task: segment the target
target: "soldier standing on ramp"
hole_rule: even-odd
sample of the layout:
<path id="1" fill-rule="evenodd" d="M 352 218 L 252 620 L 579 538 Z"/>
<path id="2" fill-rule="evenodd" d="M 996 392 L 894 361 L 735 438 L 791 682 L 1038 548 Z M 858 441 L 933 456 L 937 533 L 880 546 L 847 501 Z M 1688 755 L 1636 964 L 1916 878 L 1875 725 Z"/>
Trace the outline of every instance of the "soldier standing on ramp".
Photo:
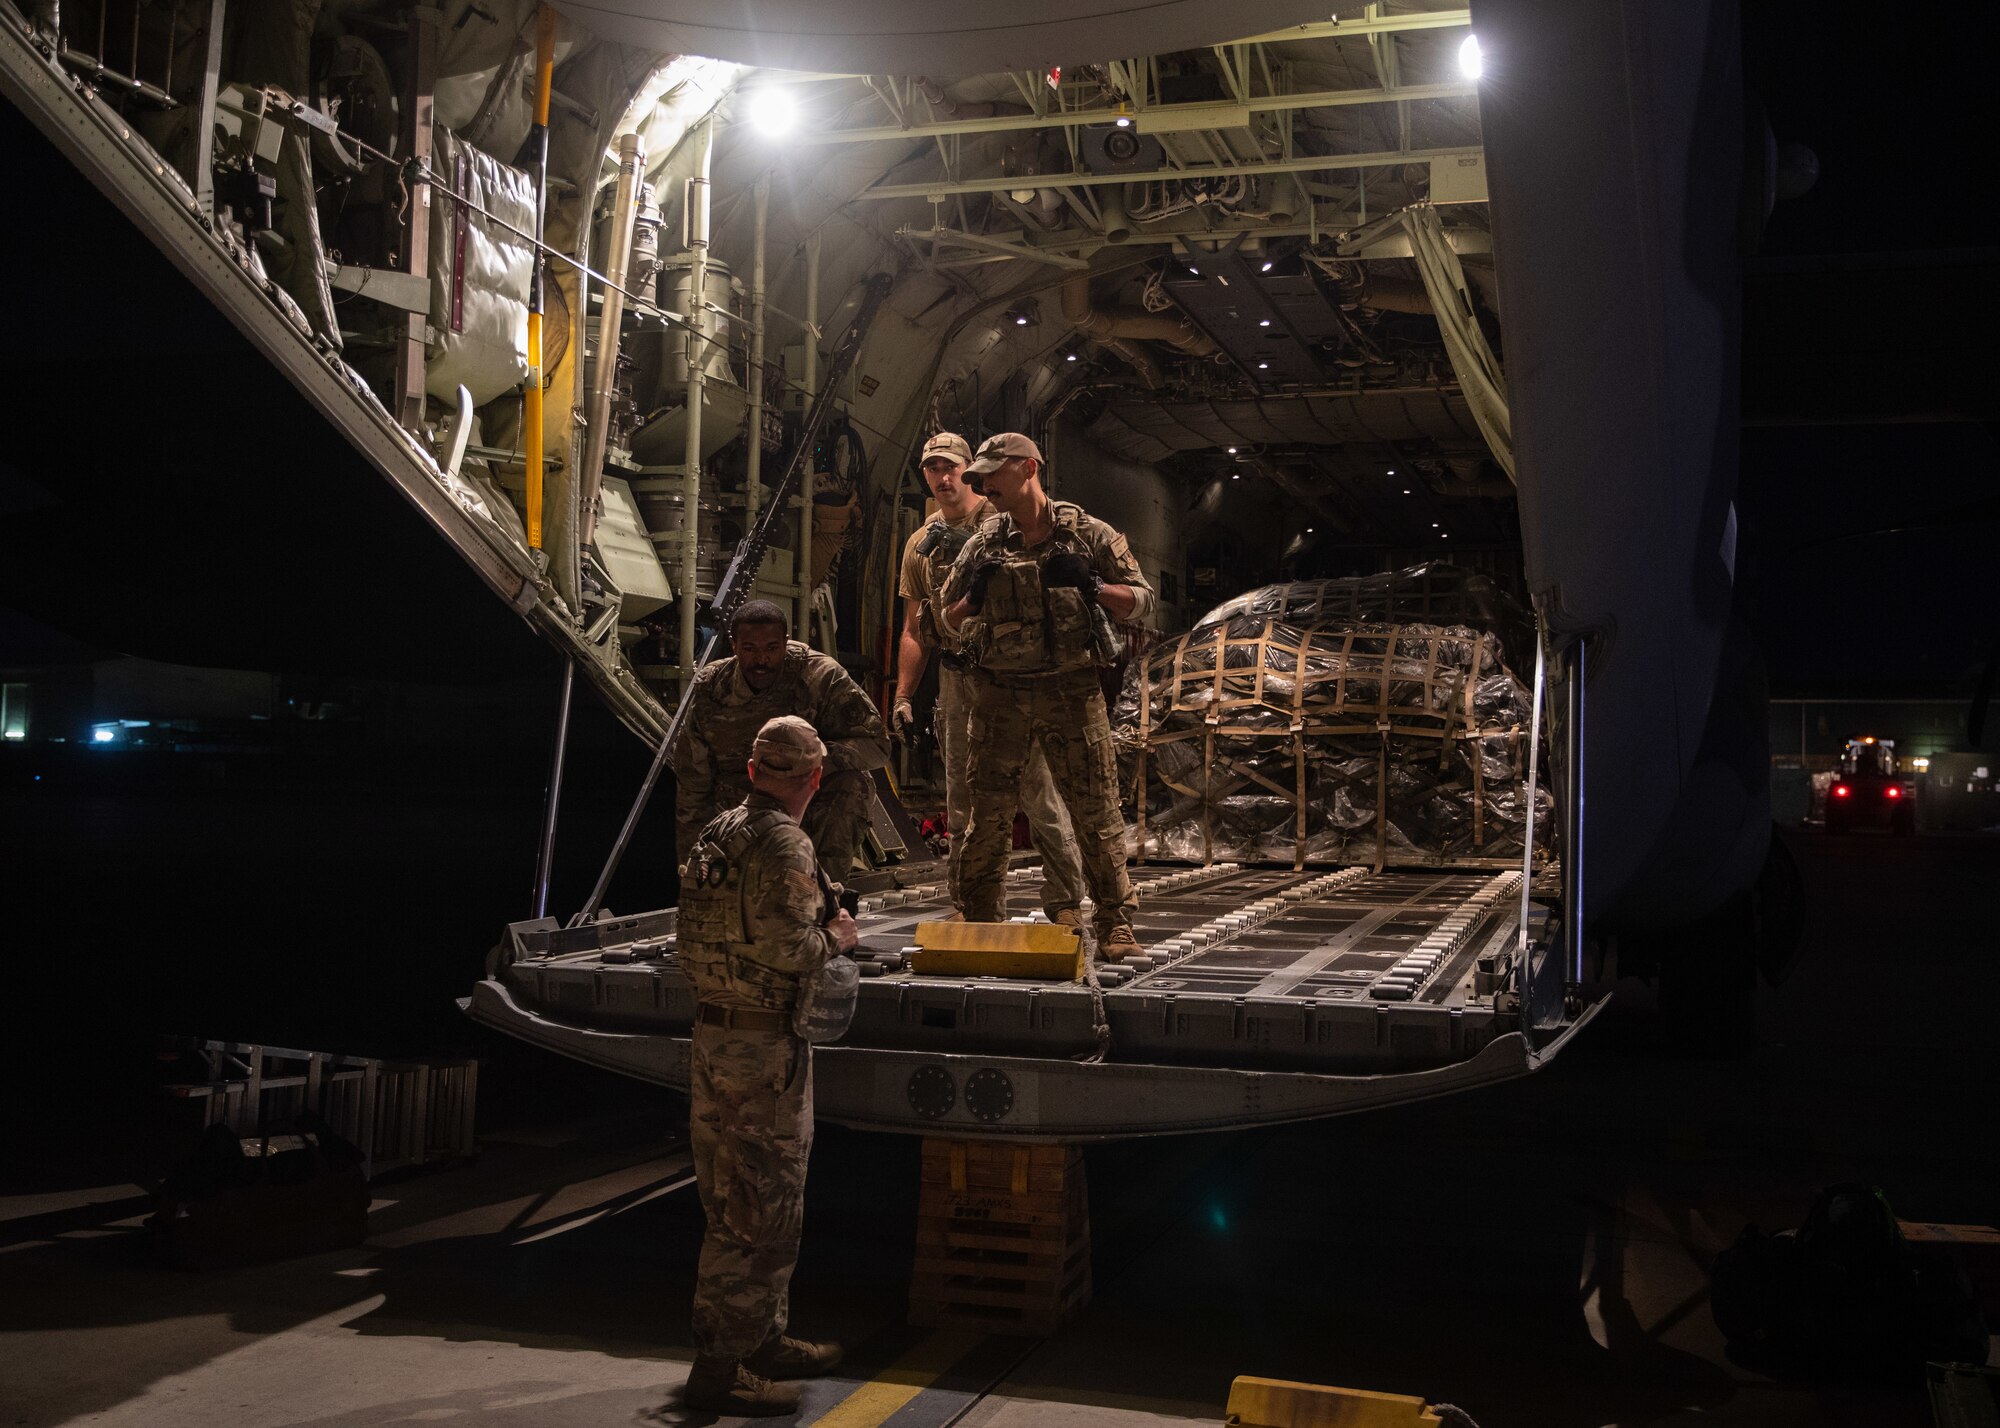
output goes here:
<path id="1" fill-rule="evenodd" d="M 678 929 L 679 961 L 697 996 L 691 1067 L 691 1144 L 706 1222 L 692 1316 L 697 1353 L 682 1400 L 689 1409 L 758 1416 L 793 1412 L 799 1392 L 769 1380 L 818 1377 L 839 1362 L 840 1348 L 787 1337 L 788 1288 L 799 1250 L 807 1163 L 813 1132 L 811 1046 L 794 1031 L 794 1014 L 802 982 L 859 939 L 846 910 L 827 918 L 831 888 L 816 867 L 812 846 L 798 823 L 821 783 L 825 746 L 802 718 L 780 717 L 762 725 L 750 747 L 748 797 L 701 828 L 683 870 Z"/>
<path id="2" fill-rule="evenodd" d="M 907 739 L 916 725 L 913 698 L 933 649 L 939 650 L 940 670 L 934 729 L 945 770 L 947 827 L 954 855 L 965 834 L 971 799 L 968 771 L 975 682 L 970 659 L 958 643 L 944 638 L 937 625 L 938 593 L 959 551 L 980 525 L 996 514 L 988 501 L 961 479 L 972 452 L 962 436 L 940 431 L 923 446 L 921 468 L 939 515 L 911 534 L 902 554 L 899 592 L 905 603 L 905 622 L 900 640 L 892 734 Z M 1031 748 L 1020 789 L 1020 802 L 1042 862 L 1042 905 L 1051 922 L 1080 927 L 1083 889 L 1077 847 L 1039 746 Z M 953 904 L 964 913 L 954 886 Z"/>
<path id="3" fill-rule="evenodd" d="M 874 799 L 871 771 L 887 765 L 889 749 L 882 718 L 868 697 L 835 660 L 789 638 L 789 621 L 783 610 L 768 600 L 751 600 L 736 612 L 730 626 L 731 656 L 711 663 L 698 678 L 673 752 L 677 806 L 677 856 L 684 862 L 698 833 L 713 816 L 741 800 L 751 787 L 743 776 L 753 734 L 768 720 L 784 715 L 798 716 L 812 726 L 827 745 L 823 786 L 804 825 L 820 865 L 835 882 L 850 876 Z"/>
<path id="4" fill-rule="evenodd" d="M 957 558 L 941 594 L 943 632 L 976 652 L 976 696 L 970 728 L 972 806 L 964 845 L 953 849 L 954 884 L 968 921 L 1003 922 L 1005 865 L 1021 779 L 1031 747 L 1040 747 L 1071 817 L 1091 898 L 1100 953 L 1113 960 L 1140 950 L 1130 924 L 1136 901 L 1126 869 L 1126 840 L 1109 719 L 1096 671 L 1114 662 L 1110 619 L 1135 623 L 1149 616 L 1156 599 L 1123 535 L 1070 502 L 1051 502 L 1040 482 L 1040 449 L 1023 433 L 1003 433 L 984 442 L 967 473 L 981 477 L 1000 515 L 980 528 Z"/>

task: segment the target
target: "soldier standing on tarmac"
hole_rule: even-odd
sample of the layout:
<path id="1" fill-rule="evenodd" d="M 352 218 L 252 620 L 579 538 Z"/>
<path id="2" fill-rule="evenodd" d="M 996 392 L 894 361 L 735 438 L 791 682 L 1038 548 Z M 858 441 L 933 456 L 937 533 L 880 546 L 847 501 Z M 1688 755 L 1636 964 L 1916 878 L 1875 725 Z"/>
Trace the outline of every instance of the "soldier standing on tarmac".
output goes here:
<path id="1" fill-rule="evenodd" d="M 1112 960 L 1140 951 L 1130 923 L 1137 902 L 1126 869 L 1126 840 L 1109 719 L 1096 671 L 1114 661 L 1109 620 L 1136 623 L 1150 615 L 1156 599 L 1123 535 L 1070 502 L 1051 501 L 1040 483 L 1041 453 L 1031 438 L 1006 432 L 984 442 L 967 473 L 984 479 L 988 497 L 1001 513 L 967 541 L 941 591 L 941 628 L 946 637 L 963 641 L 976 657 L 974 708 L 970 725 L 972 802 L 965 844 L 954 848 L 954 884 L 968 921 L 1004 921 L 1004 870 L 1021 779 L 1031 748 L 1041 748 L 1074 825 L 1101 955 Z"/>
<path id="2" fill-rule="evenodd" d="M 838 1364 L 840 1347 L 788 1337 L 788 1288 L 799 1250 L 807 1163 L 813 1132 L 811 1046 L 793 1030 L 801 982 L 858 941 L 856 925 L 844 909 L 827 918 L 831 892 L 799 821 L 820 786 L 826 748 L 804 719 L 781 716 L 762 725 L 749 747 L 749 796 L 702 827 L 683 868 L 678 928 L 678 959 L 698 998 L 691 1054 L 691 1144 L 706 1222 L 692 1312 L 697 1351 L 682 1401 L 691 1410 L 758 1416 L 792 1413 L 800 1403 L 797 1390 L 770 1380 L 817 1377 Z"/>
<path id="3" fill-rule="evenodd" d="M 990 503 L 961 479 L 972 452 L 962 436 L 940 431 L 922 449 L 921 468 L 939 514 L 912 534 L 902 553 L 899 593 L 905 602 L 905 620 L 899 646 L 891 735 L 902 740 L 912 736 L 916 721 L 912 701 L 933 649 L 939 652 L 940 670 L 934 728 L 945 772 L 947 825 L 954 857 L 965 834 L 971 799 L 968 771 L 974 680 L 971 663 L 959 643 L 945 638 L 937 626 L 938 593 L 958 553 L 982 523 L 996 515 Z M 1031 747 L 1018 794 L 1042 865 L 1041 904 L 1052 923 L 1080 927 L 1083 887 L 1076 844 L 1040 746 Z M 964 909 L 954 886 L 953 901 L 962 918 Z"/>
<path id="4" fill-rule="evenodd" d="M 698 678 L 673 754 L 677 803 L 677 856 L 685 861 L 695 836 L 713 816 L 741 800 L 751 787 L 742 775 L 754 733 L 768 720 L 783 715 L 799 716 L 809 723 L 827 744 L 824 784 L 805 825 L 820 865 L 832 880 L 845 880 L 857 860 L 874 793 L 870 771 L 888 764 L 887 733 L 874 703 L 835 660 L 790 638 L 787 614 L 771 601 L 747 601 L 730 623 L 731 656 L 709 665 Z"/>

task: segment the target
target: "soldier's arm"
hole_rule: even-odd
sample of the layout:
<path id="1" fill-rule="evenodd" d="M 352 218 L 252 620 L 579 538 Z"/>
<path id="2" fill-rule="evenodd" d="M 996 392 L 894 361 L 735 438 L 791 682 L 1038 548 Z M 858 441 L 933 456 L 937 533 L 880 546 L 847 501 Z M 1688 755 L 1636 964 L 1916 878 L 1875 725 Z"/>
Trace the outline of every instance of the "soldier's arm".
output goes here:
<path id="1" fill-rule="evenodd" d="M 899 641 L 896 674 L 896 697 L 899 701 L 913 699 L 928 664 L 928 651 L 923 644 L 921 626 L 923 592 L 916 567 L 922 562 L 914 550 L 922 533 L 921 528 L 906 541 L 900 573 L 899 593 L 905 602 L 905 618 Z"/>
<path id="2" fill-rule="evenodd" d="M 744 872 L 744 899 L 750 939 L 758 948 L 759 959 L 782 970 L 806 974 L 817 969 L 838 949 L 834 934 L 821 924 L 825 909 L 810 840 L 798 826 L 787 823 L 775 829 L 750 852 Z"/>
<path id="3" fill-rule="evenodd" d="M 828 748 L 824 766 L 830 772 L 884 768 L 890 759 L 887 732 L 878 710 L 859 686 L 830 659 L 824 664 L 824 684 L 817 701 L 816 729 Z"/>
<path id="4" fill-rule="evenodd" d="M 1122 533 L 1100 524 L 1099 539 L 1091 542 L 1094 571 L 1105 581 L 1097 601 L 1115 620 L 1127 623 L 1137 623 L 1149 617 L 1157 605 L 1157 599 Z"/>
<path id="5" fill-rule="evenodd" d="M 913 699 L 927 667 L 928 655 L 921 638 L 921 602 L 910 597 L 905 603 L 905 620 L 899 640 L 899 652 L 896 675 L 896 698 L 900 701 Z"/>
<path id="6" fill-rule="evenodd" d="M 677 736 L 673 753 L 676 788 L 676 857 L 684 862 L 707 819 L 715 783 L 713 753 L 702 733 L 698 695 L 690 703 L 688 714 Z"/>

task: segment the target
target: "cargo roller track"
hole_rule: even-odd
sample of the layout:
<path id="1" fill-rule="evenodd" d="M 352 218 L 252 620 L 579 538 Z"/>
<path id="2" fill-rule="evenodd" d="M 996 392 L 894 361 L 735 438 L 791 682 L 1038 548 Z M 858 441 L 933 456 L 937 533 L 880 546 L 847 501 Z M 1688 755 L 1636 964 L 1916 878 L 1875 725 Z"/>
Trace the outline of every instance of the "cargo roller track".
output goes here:
<path id="1" fill-rule="evenodd" d="M 1133 869 L 1141 904 L 1136 929 L 1146 953 L 1100 970 L 1112 1048 L 1106 1061 L 1085 1062 L 1096 1041 L 1091 993 L 1082 983 L 914 975 L 908 962 L 917 924 L 950 911 L 939 864 L 899 869 L 898 884 L 865 894 L 860 913 L 863 983 L 855 1023 L 840 1043 L 818 1049 L 815 1094 L 821 1117 L 860 1128 L 931 1135 L 1082 1141 L 1283 1123 L 1414 1101 L 1526 1075 L 1551 1059 L 1595 1009 L 1525 1032 L 1512 991 L 1521 873 L 1483 870 L 1295 870 L 1227 865 Z M 672 909 L 563 930 L 552 919 L 511 925 L 486 978 L 462 1004 L 473 1019 L 574 1059 L 666 1086 L 686 1088 L 693 995 L 675 967 Z M 1037 867 L 1010 871 L 1009 914 L 1036 920 Z"/>

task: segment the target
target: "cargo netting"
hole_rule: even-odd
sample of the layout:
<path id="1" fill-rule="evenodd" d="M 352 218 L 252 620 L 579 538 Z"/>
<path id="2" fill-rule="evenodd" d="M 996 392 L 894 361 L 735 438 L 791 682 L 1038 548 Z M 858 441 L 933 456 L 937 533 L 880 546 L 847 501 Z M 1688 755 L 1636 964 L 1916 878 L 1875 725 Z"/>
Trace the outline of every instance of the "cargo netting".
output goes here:
<path id="1" fill-rule="evenodd" d="M 1219 606 L 1187 633 L 1156 646 L 1128 670 L 1114 719 L 1124 786 L 1135 795 L 1137 855 L 1142 859 L 1403 865 L 1519 863 L 1523 851 L 1531 691 L 1515 671 L 1523 653 L 1532 661 L 1533 627 L 1520 606 L 1478 573 L 1432 563 L 1388 575 L 1265 586 Z M 1552 802 L 1545 786 L 1537 793 L 1537 857 L 1552 848 Z"/>

